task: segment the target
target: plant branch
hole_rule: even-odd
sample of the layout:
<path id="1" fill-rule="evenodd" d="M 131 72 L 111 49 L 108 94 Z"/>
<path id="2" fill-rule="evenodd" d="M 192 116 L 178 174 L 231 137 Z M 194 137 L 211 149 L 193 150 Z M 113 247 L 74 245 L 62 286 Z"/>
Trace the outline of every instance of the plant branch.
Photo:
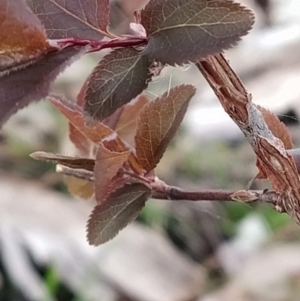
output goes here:
<path id="1" fill-rule="evenodd" d="M 145 45 L 147 42 L 147 38 L 127 35 L 126 36 L 120 37 L 115 39 L 103 41 L 104 40 L 97 41 L 99 40 L 78 39 L 74 38 L 70 38 L 55 40 L 49 40 L 50 44 L 58 45 L 58 47 L 62 49 L 74 46 L 88 46 L 90 47 L 89 52 L 94 52 L 99 51 L 103 49 L 109 48 L 128 47 L 138 46 Z"/>
<path id="2" fill-rule="evenodd" d="M 242 190 L 235 191 L 229 190 L 204 190 L 194 191 L 184 190 L 180 188 L 174 186 L 164 185 L 157 185 L 159 186 L 152 185 L 152 197 L 156 199 L 166 200 L 183 201 L 181 200 L 190 201 L 232 201 L 246 203 L 267 203 L 276 206 L 278 202 L 278 195 L 276 192 L 267 190 L 248 190 L 250 191 Z"/>
<path id="3" fill-rule="evenodd" d="M 296 164 L 292 156 L 293 152 L 288 153 L 285 148 L 282 141 L 273 135 L 269 129 L 260 111 L 252 101 L 252 97 L 246 90 L 242 83 L 230 66 L 222 54 L 208 57 L 205 61 L 198 62 L 196 66 L 208 82 L 212 88 L 226 112 L 239 127 L 244 134 L 257 156 L 257 165 L 263 178 L 267 178 L 271 183 L 278 196 L 276 200 L 276 208 L 280 211 L 286 211 L 298 222 L 300 222 L 300 182 Z"/>
<path id="4" fill-rule="evenodd" d="M 90 182 L 94 182 L 95 178 L 94 176 L 94 172 L 82 169 L 75 169 L 59 164 L 57 164 L 56 167 L 56 171 L 57 173 L 61 173 L 67 176 L 71 176 L 80 179 Z"/>

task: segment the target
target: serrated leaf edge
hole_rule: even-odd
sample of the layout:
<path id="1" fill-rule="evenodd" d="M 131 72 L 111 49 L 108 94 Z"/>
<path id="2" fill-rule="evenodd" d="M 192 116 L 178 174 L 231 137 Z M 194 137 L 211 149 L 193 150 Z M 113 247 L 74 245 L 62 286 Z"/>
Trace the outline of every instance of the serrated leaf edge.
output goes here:
<path id="1" fill-rule="evenodd" d="M 116 237 L 119 233 L 121 231 L 127 227 L 135 218 L 127 223 L 125 226 L 117 231 L 114 236 L 112 236 L 107 240 L 99 243 L 96 241 L 92 243 L 89 238 L 89 233 L 91 222 L 93 215 L 97 208 L 101 206 L 102 205 L 96 205 L 93 209 L 88 219 L 86 227 L 87 235 L 87 239 L 90 245 L 92 245 L 97 246 L 105 243 L 111 240 Z M 134 198 L 131 202 L 127 202 L 124 206 L 121 211 L 118 211 L 118 215 L 117 213 L 105 226 L 102 230 L 101 233 L 103 232 L 105 228 L 114 221 L 119 216 L 121 212 L 129 206 L 127 205 L 132 203 L 137 199 L 145 194 L 149 194 L 149 195 L 145 201 L 145 204 L 151 195 L 151 189 L 145 185 L 143 185 L 149 189 L 149 192 L 145 191 L 140 191 L 139 195 Z M 124 186 L 118 188 L 112 192 L 111 191 L 110 195 L 120 189 L 129 184 L 125 184 Z M 123 194 L 125 195 L 134 193 L 132 192 L 128 193 Z M 138 215 L 140 213 L 137 213 L 137 217 Z"/>

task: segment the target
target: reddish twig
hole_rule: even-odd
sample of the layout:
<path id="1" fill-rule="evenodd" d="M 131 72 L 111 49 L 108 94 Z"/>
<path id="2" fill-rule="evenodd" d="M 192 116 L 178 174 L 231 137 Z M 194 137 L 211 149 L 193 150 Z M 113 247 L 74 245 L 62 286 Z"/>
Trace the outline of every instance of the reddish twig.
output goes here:
<path id="1" fill-rule="evenodd" d="M 146 45 L 148 40 L 144 37 L 132 36 L 127 35 L 122 37 L 117 38 L 110 40 L 93 40 L 83 39 L 69 38 L 57 40 L 49 40 L 49 42 L 54 45 L 52 46 L 58 45 L 59 48 L 66 48 L 74 46 L 88 46 L 90 47 L 89 52 L 94 52 L 109 48 L 128 47 Z"/>
<path id="2" fill-rule="evenodd" d="M 278 195 L 274 191 L 264 190 L 248 190 L 250 191 L 242 190 L 237 191 L 227 190 L 210 190 L 194 191 L 184 190 L 180 188 L 174 186 L 162 185 L 157 186 L 153 185 L 152 193 L 152 197 L 156 199 L 166 200 L 183 201 L 181 200 L 190 201 L 232 201 L 246 203 L 267 203 L 276 206 L 278 202 Z"/>

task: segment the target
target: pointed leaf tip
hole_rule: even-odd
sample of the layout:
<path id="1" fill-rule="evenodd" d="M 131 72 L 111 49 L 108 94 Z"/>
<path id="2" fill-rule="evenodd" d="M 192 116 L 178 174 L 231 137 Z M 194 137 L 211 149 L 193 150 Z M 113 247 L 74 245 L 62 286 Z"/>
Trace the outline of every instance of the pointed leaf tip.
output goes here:
<path id="1" fill-rule="evenodd" d="M 119 231 L 126 227 L 131 222 L 136 218 L 144 206 L 151 193 L 149 188 L 143 184 L 135 183 L 136 184 L 126 185 L 112 193 L 105 203 L 106 204 L 97 205 L 94 209 L 89 219 L 87 226 L 87 237 L 90 244 L 96 246 L 104 243 L 115 237 Z"/>
<path id="2" fill-rule="evenodd" d="M 254 21 L 254 16 L 252 12 L 239 4 L 229 0 L 180 0 L 176 1 L 170 0 L 150 0 L 141 14 L 141 23 L 145 28 L 149 38 L 149 42 L 144 52 L 148 56 L 150 60 L 154 60 L 171 65 L 195 62 L 209 55 L 216 54 L 233 46 L 252 28 Z"/>
<path id="3" fill-rule="evenodd" d="M 87 158 L 73 157 L 61 155 L 50 153 L 39 151 L 40 152 L 35 152 L 30 155 L 33 159 L 37 160 L 46 161 L 52 161 L 65 166 L 75 169 L 84 169 L 90 171 L 94 171 L 95 161 L 94 159 Z"/>
<path id="4" fill-rule="evenodd" d="M 155 167 L 163 155 L 172 139 L 173 139 L 185 115 L 189 102 L 197 89 L 191 85 L 182 85 L 172 89 L 164 94 L 164 95 L 145 105 L 141 111 L 139 117 L 137 131 L 135 138 L 136 152 L 138 160 L 141 165 L 146 171 L 150 171 Z"/>

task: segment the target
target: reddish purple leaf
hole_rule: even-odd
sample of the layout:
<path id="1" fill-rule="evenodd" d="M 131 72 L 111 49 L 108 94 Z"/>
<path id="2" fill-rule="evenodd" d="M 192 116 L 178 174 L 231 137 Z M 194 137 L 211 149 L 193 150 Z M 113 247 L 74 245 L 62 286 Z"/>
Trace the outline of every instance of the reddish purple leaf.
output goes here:
<path id="1" fill-rule="evenodd" d="M 124 144 L 123 140 L 116 134 L 115 138 L 114 136 L 109 137 L 102 142 L 105 148 L 106 148 L 112 152 L 121 153 L 125 153 L 129 150 L 128 145 Z M 132 172 L 138 175 L 144 173 L 144 171 L 140 165 L 135 155 L 131 150 L 128 159 L 129 166 L 127 167 L 130 167 L 130 172 Z"/>
<path id="2" fill-rule="evenodd" d="M 46 29 L 48 37 L 52 39 L 60 39 L 69 37 L 86 39 L 99 40 L 103 38 L 106 34 L 106 29 L 109 23 L 109 0 L 27 0 L 28 4 L 36 15 L 40 18 Z"/>
<path id="3" fill-rule="evenodd" d="M 151 193 L 151 189 L 142 184 L 136 183 L 130 185 L 126 185 L 112 193 L 104 204 L 97 205 L 94 209 L 89 219 L 87 229 L 87 235 L 89 243 L 96 246 L 104 243 L 115 237 L 119 231 L 126 227 L 131 222 L 136 218 L 144 206 Z"/>
<path id="4" fill-rule="evenodd" d="M 195 93 L 196 90 L 194 86 L 190 85 L 182 85 L 168 91 L 162 96 L 144 106 L 139 115 L 137 132 L 135 137 L 136 153 L 140 165 L 147 171 L 151 171 L 157 164 L 163 155 L 169 144 L 175 135 L 182 121 L 187 109 L 190 100 Z"/>
<path id="5" fill-rule="evenodd" d="M 89 139 L 81 132 L 70 122 L 69 123 L 69 137 L 71 141 L 77 149 L 81 155 L 89 155 L 91 152 L 92 147 L 93 149 L 93 144 L 90 139 Z M 84 94 L 85 90 L 86 82 L 85 82 L 77 96 L 77 100 L 76 102 L 78 106 L 82 107 L 84 102 Z"/>
<path id="6" fill-rule="evenodd" d="M 49 99 L 52 103 L 69 121 L 80 133 L 86 137 L 91 141 L 96 144 L 101 142 L 104 138 L 111 135 L 115 135 L 115 132 L 101 123 L 98 123 L 96 126 L 90 127 L 86 125 L 84 119 L 83 115 L 82 108 L 76 104 L 62 97 L 56 95 L 54 96 L 48 96 Z"/>
<path id="7" fill-rule="evenodd" d="M 141 55 L 141 52 L 133 48 L 120 48 L 113 51 L 103 58 L 90 76 L 88 81 L 85 98 L 84 110 L 88 118 L 100 121 L 111 115 L 120 107 L 129 102 L 142 92 L 146 88 L 151 77 L 149 69 L 149 63 L 147 58 Z"/>
<path id="8" fill-rule="evenodd" d="M 102 141 L 106 148 L 113 152 L 127 152 L 129 149 L 113 130 L 112 130 L 103 124 L 99 123 L 95 126 L 89 126 L 85 124 L 83 117 L 82 108 L 76 104 L 69 101 L 62 97 L 56 96 L 49 96 L 48 98 L 52 103 L 69 121 L 76 129 L 79 132 L 89 140 L 95 144 L 99 144 Z M 128 160 L 130 165 L 135 172 L 139 174 L 142 170 L 138 163 L 136 158 L 134 154 L 130 152 L 130 155 Z M 88 154 L 83 152 L 86 156 Z"/>
<path id="9" fill-rule="evenodd" d="M 254 22 L 254 16 L 250 10 L 246 9 L 239 4 L 229 0 L 150 0 L 141 14 L 142 24 L 144 26 L 149 37 L 149 42 L 144 52 L 148 56 L 150 60 L 155 60 L 172 65 L 193 62 L 204 58 L 209 55 L 217 53 L 229 48 L 238 42 L 240 38 L 250 30 Z"/>
<path id="10" fill-rule="evenodd" d="M 149 101 L 149 100 L 146 96 L 142 94 L 135 99 L 131 102 L 124 106 L 117 123 L 115 129 L 116 132 L 120 138 L 134 148 L 135 148 L 135 142 L 134 137 L 136 133 L 137 127 L 137 123 L 138 115 L 140 111 Z"/>
<path id="11" fill-rule="evenodd" d="M 33 14 L 22 0 L 1 0 L 0 3 L 0 78 L 1 76 L 1 72 L 6 71 L 6 69 L 18 66 L 36 59 L 49 51 L 50 47 L 46 39 L 45 31 L 38 18 Z"/>
<path id="12" fill-rule="evenodd" d="M 128 150 L 124 152 L 117 152 L 111 151 L 104 146 L 103 144 L 99 144 L 97 151 L 95 167 L 94 176 L 95 174 L 95 192 L 96 200 L 99 204 L 104 202 L 107 196 L 108 190 L 110 183 L 119 170 L 129 158 L 131 152 Z"/>
<path id="13" fill-rule="evenodd" d="M 13 114 L 33 101 L 36 101 L 48 95 L 52 83 L 60 72 L 62 72 L 66 66 L 79 57 L 85 52 L 85 48 L 79 47 L 72 47 L 50 52 L 32 62 L 28 65 L 23 65 L 14 69 L 10 69 L 0 73 L 0 128 L 6 120 Z"/>

